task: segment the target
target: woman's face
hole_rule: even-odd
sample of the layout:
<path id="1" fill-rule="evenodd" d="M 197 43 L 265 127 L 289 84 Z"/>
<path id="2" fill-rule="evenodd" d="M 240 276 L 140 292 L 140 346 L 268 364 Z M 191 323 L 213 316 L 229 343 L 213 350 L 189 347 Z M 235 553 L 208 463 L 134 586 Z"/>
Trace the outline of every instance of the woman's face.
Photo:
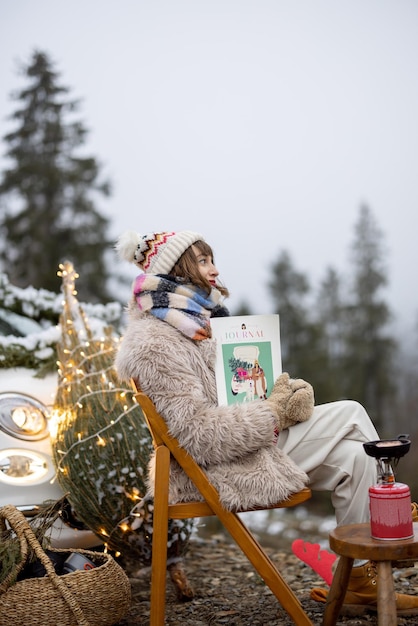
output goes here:
<path id="1" fill-rule="evenodd" d="M 209 255 L 202 254 L 198 247 L 192 244 L 192 249 L 196 257 L 197 262 L 200 275 L 209 282 L 212 286 L 216 287 L 216 278 L 219 274 L 218 270 L 213 263 L 213 258 Z"/>

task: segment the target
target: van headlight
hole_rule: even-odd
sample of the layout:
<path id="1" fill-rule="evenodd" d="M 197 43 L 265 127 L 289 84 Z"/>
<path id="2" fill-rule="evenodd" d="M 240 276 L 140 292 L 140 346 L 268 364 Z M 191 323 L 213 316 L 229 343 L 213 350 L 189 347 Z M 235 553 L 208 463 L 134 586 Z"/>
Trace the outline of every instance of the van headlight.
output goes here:
<path id="1" fill-rule="evenodd" d="M 16 438 L 29 441 L 41 440 L 49 436 L 47 417 L 47 408 L 33 397 L 20 393 L 0 393 L 0 429 Z"/>
<path id="2" fill-rule="evenodd" d="M 27 484 L 38 480 L 47 474 L 48 470 L 48 464 L 46 459 L 41 455 L 33 451 L 22 449 L 5 449 L 0 452 L 0 480 L 10 484 Z"/>

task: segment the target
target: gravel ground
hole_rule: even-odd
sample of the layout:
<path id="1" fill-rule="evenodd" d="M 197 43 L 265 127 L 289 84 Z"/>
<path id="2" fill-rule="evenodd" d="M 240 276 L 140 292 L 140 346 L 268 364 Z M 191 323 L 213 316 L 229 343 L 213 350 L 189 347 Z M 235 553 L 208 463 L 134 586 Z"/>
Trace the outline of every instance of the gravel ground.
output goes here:
<path id="1" fill-rule="evenodd" d="M 281 608 L 275 597 L 265 585 L 238 547 L 220 533 L 208 539 L 192 538 L 183 565 L 196 596 L 186 603 L 178 601 L 172 581 L 167 576 L 166 624 L 172 626 L 240 625 L 263 626 L 275 625 L 294 626 L 293 622 Z M 315 626 L 321 624 L 324 606 L 309 599 L 309 591 L 314 586 L 324 586 L 323 580 L 310 568 L 293 555 L 290 543 L 287 548 L 278 551 L 271 547 L 264 548 L 274 562 L 279 564 L 280 571 L 301 602 L 306 612 Z M 127 616 L 117 626 L 144 626 L 149 624 L 149 613 L 150 573 L 149 568 L 136 569 L 135 563 L 125 561 L 124 566 L 132 583 L 132 606 Z M 396 590 L 418 596 L 418 566 L 394 571 Z M 371 613 L 356 617 L 341 617 L 337 623 L 349 626 L 377 625 L 376 614 Z M 398 619 L 398 626 L 418 624 L 418 616 Z"/>

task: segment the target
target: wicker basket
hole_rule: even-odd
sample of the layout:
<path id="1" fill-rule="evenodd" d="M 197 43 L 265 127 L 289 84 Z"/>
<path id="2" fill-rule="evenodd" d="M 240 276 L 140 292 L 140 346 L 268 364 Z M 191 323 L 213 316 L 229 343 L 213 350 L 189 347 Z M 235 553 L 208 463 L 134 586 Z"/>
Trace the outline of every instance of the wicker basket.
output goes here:
<path id="1" fill-rule="evenodd" d="M 82 554 L 95 563 L 96 567 L 86 571 L 77 571 L 59 576 L 22 513 L 10 504 L 0 508 L 0 532 L 6 530 L 6 519 L 20 541 L 21 560 L 0 586 L 0 626 L 112 626 L 124 617 L 130 608 L 131 592 L 129 580 L 124 571 L 109 554 L 85 550 L 52 549 L 51 551 L 69 554 L 75 552 Z M 40 578 L 29 578 L 13 583 L 26 562 L 30 546 L 48 574 Z"/>

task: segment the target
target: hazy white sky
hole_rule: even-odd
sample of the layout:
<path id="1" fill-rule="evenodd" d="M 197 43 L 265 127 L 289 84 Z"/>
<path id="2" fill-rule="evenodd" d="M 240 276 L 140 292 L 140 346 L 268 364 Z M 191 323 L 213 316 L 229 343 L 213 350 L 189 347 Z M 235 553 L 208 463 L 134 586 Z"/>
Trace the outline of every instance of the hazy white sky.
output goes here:
<path id="1" fill-rule="evenodd" d="M 111 218 L 114 237 L 124 230 L 148 231 L 190 229 L 202 232 L 215 250 L 216 262 L 231 293 L 231 308 L 247 299 L 255 313 L 269 312 L 272 306 L 266 285 L 272 264 L 284 248 L 289 251 L 297 269 L 307 273 L 315 287 L 329 265 L 344 273 L 349 268 L 348 253 L 361 202 L 368 203 L 387 239 L 390 288 L 386 295 L 400 322 L 411 323 L 418 311 L 418 300 L 414 276 L 418 261 L 417 233 L 418 187 L 418 3 L 414 0 L 120 0 L 74 0 L 66 4 L 52 0 L 17 0 L 0 3 L 0 103 L 1 137 L 11 128 L 4 118 L 16 108 L 9 93 L 23 84 L 16 71 L 18 61 L 27 63 L 35 47 L 49 54 L 72 96 L 82 98 L 81 116 L 90 131 L 87 152 L 99 158 L 114 185 L 113 197 L 101 207 Z"/>

